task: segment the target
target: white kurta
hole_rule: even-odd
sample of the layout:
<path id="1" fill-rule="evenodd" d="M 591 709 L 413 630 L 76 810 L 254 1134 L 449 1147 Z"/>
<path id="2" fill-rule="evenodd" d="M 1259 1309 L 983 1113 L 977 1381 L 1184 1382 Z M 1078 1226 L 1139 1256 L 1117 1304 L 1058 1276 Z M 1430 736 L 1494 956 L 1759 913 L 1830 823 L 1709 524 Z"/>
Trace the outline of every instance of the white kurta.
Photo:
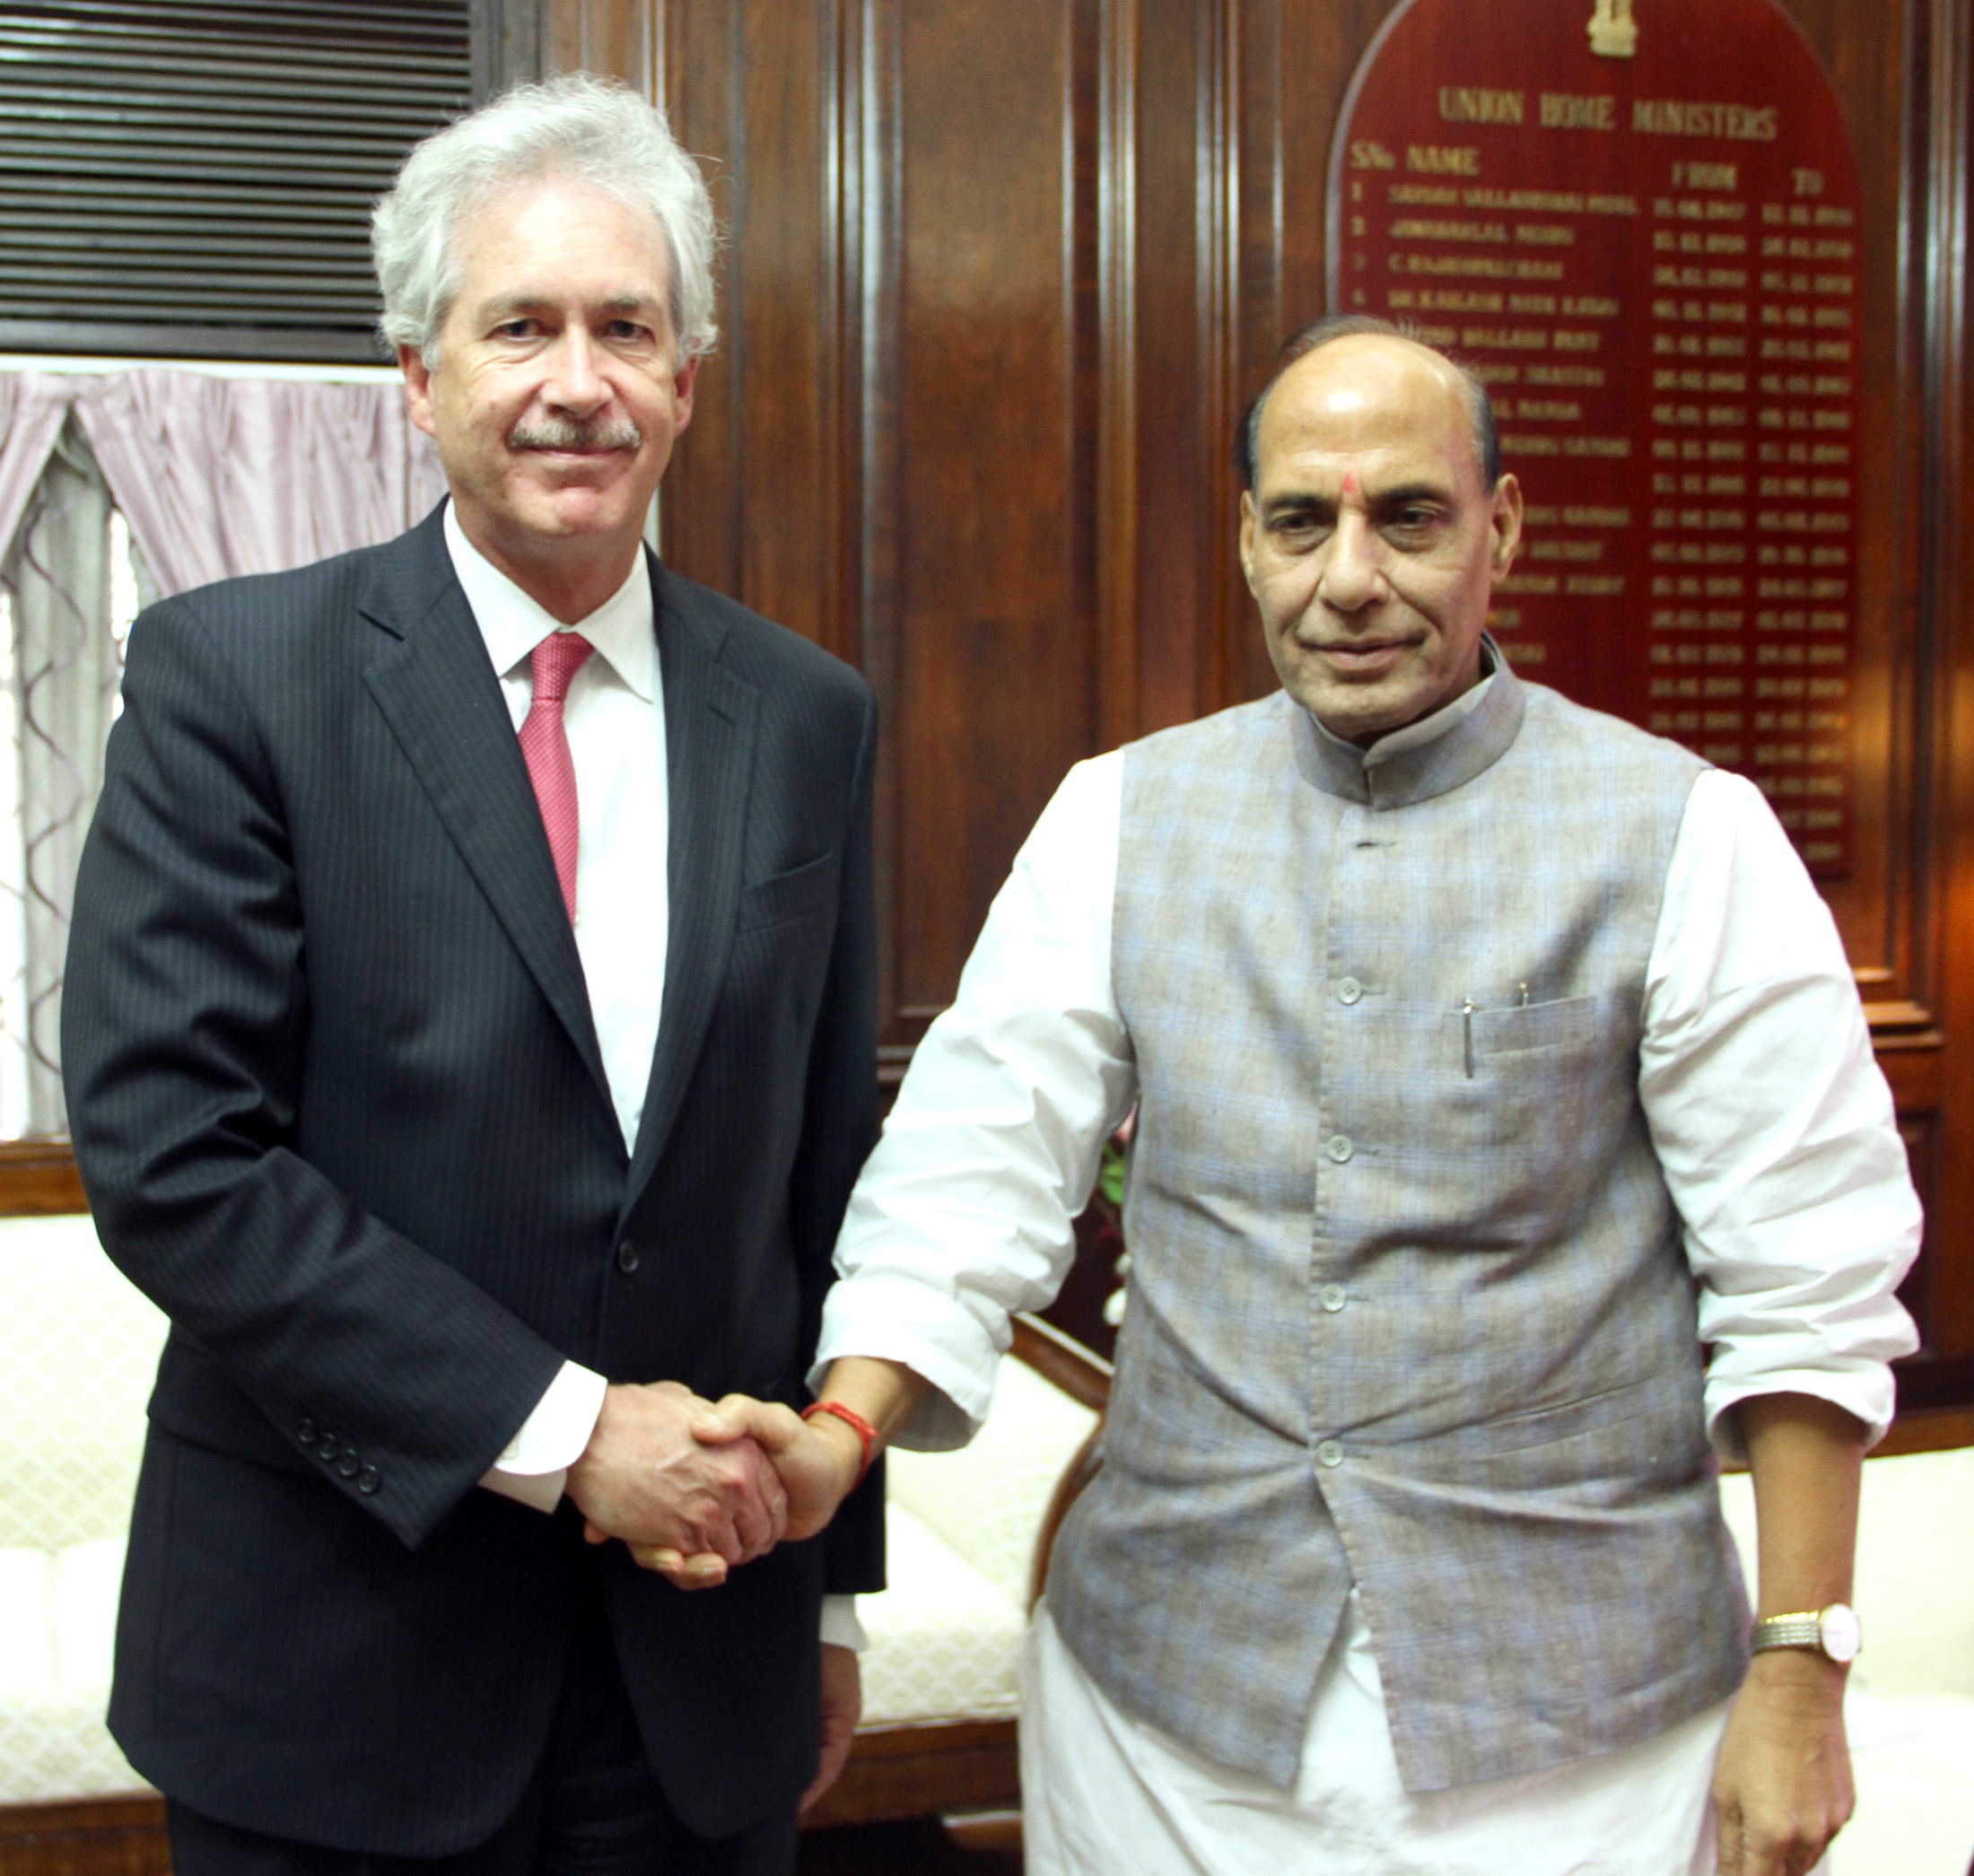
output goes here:
<path id="1" fill-rule="evenodd" d="M 1530 1775 L 1416 1796 L 1404 1792 L 1392 1746 L 1375 1653 L 1354 1592 L 1320 1680 L 1293 1792 L 1217 1764 L 1118 1709 L 1082 1670 L 1041 1609 L 1023 1662 L 1021 1753 L 1024 1827 L 1027 1876 L 1716 1876 L 1708 1785 L 1727 1707 L 1710 1709 L 1646 1743 Z"/>
<path id="2" fill-rule="evenodd" d="M 1881 1435 L 1893 1411 L 1889 1361 L 1917 1345 L 1894 1289 L 1917 1252 L 1920 1212 L 1834 921 L 1756 788 L 1716 770 L 1697 778 L 1676 841 L 1647 971 L 1638 1088 L 1698 1283 L 1700 1339 L 1713 1345 L 1704 1405 L 1716 1444 L 1731 1452 L 1737 1400 L 1785 1390 L 1830 1399 Z M 1010 1311 L 1046 1305 L 1074 1256 L 1072 1221 L 1092 1187 L 1103 1142 L 1137 1097 L 1132 1050 L 1111 982 L 1111 932 L 1124 757 L 1114 752 L 1072 769 L 1020 852 L 965 971 L 956 1002 L 928 1031 L 850 1206 L 817 1360 L 871 1355 L 905 1362 L 936 1387 L 898 1443 L 933 1450 L 964 1443 L 985 1415 Z M 1030 1664 L 1030 1799 L 1041 1807 L 1029 1866 L 1035 1871 L 1443 1871 L 1680 1872 L 1695 1854 L 1724 1708 L 1629 1751 L 1453 1794 L 1406 1799 L 1398 1784 L 1369 1638 L 1355 1616 L 1325 1665 L 1295 1798 L 1208 1762 L 1115 1711 L 1043 1628 Z M 1472 706 L 1474 694 L 1371 749 L 1369 763 L 1441 732 Z M 1345 1801 L 1377 1822 L 1356 1849 L 1313 1824 Z M 1132 1819 L 1109 1860 L 1078 1860 L 1069 1819 L 1098 1835 Z M 1557 1862 L 1534 1863 L 1524 1852 L 1561 1828 Z M 1664 1826 L 1650 1854 L 1639 1861 L 1639 1831 Z M 1617 1774 L 1622 1802 L 1599 1797 Z"/>

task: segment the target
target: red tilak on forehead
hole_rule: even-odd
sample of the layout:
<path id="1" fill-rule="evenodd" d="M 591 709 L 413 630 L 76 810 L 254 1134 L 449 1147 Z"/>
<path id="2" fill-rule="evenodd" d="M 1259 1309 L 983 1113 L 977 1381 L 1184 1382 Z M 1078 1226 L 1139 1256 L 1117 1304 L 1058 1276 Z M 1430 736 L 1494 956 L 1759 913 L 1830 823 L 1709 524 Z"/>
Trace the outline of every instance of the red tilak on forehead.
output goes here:
<path id="1" fill-rule="evenodd" d="M 1346 470 L 1342 484 L 1342 493 L 1347 500 L 1358 496 L 1361 492 L 1359 481 L 1356 472 Z"/>

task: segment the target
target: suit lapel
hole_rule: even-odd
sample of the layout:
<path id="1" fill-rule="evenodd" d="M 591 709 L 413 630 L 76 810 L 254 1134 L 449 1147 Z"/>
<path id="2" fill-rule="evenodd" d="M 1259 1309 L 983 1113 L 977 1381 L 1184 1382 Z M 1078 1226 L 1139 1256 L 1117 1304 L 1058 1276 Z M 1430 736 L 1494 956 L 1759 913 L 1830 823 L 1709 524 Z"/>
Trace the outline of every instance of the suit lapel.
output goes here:
<path id="1" fill-rule="evenodd" d="M 363 676 L 380 709 L 477 884 L 581 1056 L 606 1102 L 609 1097 L 582 970 L 531 785 L 496 675 L 445 548 L 438 510 L 424 524 L 393 545 L 378 564 L 359 608 L 380 633 Z"/>
<path id="2" fill-rule="evenodd" d="M 723 978 L 737 920 L 760 694 L 719 662 L 726 627 L 690 586 L 651 562 L 666 726 L 668 806 L 668 946 L 659 1034 L 633 1157 L 626 1205 L 634 1204 L 662 1155 L 702 1045 Z"/>

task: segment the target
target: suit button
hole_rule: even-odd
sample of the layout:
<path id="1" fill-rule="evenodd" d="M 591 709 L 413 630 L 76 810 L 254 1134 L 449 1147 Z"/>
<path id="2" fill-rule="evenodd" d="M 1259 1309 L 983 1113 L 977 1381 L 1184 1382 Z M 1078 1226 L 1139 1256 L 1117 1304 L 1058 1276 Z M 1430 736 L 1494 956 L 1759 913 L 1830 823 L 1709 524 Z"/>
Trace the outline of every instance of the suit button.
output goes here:
<path id="1" fill-rule="evenodd" d="M 619 1243 L 616 1251 L 616 1264 L 621 1272 L 626 1275 L 633 1274 L 639 1268 L 641 1263 L 641 1253 L 639 1248 L 633 1241 L 626 1239 Z"/>
<path id="2" fill-rule="evenodd" d="M 316 1456 L 324 1462 L 330 1462 L 336 1460 L 342 1449 L 340 1441 L 332 1433 L 322 1432 L 315 1447 Z"/>
<path id="3" fill-rule="evenodd" d="M 355 1479 L 362 1468 L 359 1456 L 354 1449 L 345 1447 L 338 1457 L 336 1465 L 336 1470 L 339 1476 L 345 1479 Z"/>
<path id="4" fill-rule="evenodd" d="M 1326 1468 L 1333 1469 L 1342 1464 L 1345 1455 L 1340 1444 L 1333 1439 L 1323 1441 L 1318 1444 L 1315 1455 L 1320 1464 Z"/>
<path id="5" fill-rule="evenodd" d="M 319 1430 L 314 1420 L 305 1418 L 298 1423 L 294 1435 L 301 1445 L 313 1447 L 319 1436 Z"/>
<path id="6" fill-rule="evenodd" d="M 380 1487 L 381 1478 L 380 1470 L 373 1465 L 364 1465 L 355 1480 L 356 1490 L 366 1496 L 375 1495 Z"/>
<path id="7" fill-rule="evenodd" d="M 1339 1165 L 1346 1163 L 1353 1156 L 1354 1144 L 1347 1134 L 1339 1133 L 1331 1137 L 1327 1142 L 1325 1149 L 1330 1159 Z"/>

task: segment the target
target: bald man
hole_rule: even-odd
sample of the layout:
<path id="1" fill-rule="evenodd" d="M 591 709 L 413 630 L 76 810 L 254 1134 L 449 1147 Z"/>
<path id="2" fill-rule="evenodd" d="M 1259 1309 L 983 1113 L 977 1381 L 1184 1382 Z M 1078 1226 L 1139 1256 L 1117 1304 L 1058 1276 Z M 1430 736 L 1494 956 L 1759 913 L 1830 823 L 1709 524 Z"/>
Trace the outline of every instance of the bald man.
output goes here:
<path id="1" fill-rule="evenodd" d="M 1044 815 L 994 905 L 951 1009 L 931 1027 L 851 1203 L 817 1376 L 878 1435 L 928 1449 L 960 1444 L 983 1416 L 1009 1313 L 1053 1295 L 1105 1136 L 1137 1106 L 1125 1222 L 1132 1264 L 1101 1470 L 1062 1527 L 1026 1670 L 1023 1778 L 1031 1872 L 1136 1876 L 1483 1871 L 1507 1876 L 1804 1876 L 1852 1806 L 1841 1716 L 1858 1459 L 1892 1414 L 1890 1360 L 1915 1345 L 1893 1290 L 1917 1250 L 1919 1210 L 1833 923 L 1757 790 L 1675 746 L 1518 679 L 1484 633 L 1491 590 L 1515 562 L 1523 510 L 1479 381 L 1385 324 L 1349 318 L 1298 333 L 1240 432 L 1242 559 L 1282 689 L 1077 767 Z M 861 1459 L 842 1427 L 728 1409 L 775 1452 L 802 1515 L 821 1515 Z M 1716 1453 L 1745 1453 L 1761 1518 L 1755 1626 L 1717 1505 Z"/>

